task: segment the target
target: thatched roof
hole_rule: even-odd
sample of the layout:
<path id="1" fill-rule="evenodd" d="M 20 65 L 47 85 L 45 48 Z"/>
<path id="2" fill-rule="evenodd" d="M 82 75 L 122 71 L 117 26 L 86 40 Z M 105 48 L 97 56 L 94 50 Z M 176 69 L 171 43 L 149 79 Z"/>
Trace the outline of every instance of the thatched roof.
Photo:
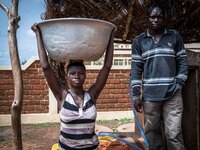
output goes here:
<path id="1" fill-rule="evenodd" d="M 138 35 L 145 29 L 147 25 L 146 20 L 147 22 L 147 13 L 150 3 L 155 2 L 152 0 L 45 0 L 47 6 L 45 14 L 43 15 L 43 19 L 57 18 L 72 17 L 79 17 L 100 19 L 112 22 L 117 26 L 118 30 L 116 37 L 124 42 L 130 42 L 134 36 Z M 167 23 L 168 27 L 177 29 L 182 35 L 185 43 L 198 42 L 200 41 L 200 0 L 158 0 L 166 7 L 168 19 Z"/>

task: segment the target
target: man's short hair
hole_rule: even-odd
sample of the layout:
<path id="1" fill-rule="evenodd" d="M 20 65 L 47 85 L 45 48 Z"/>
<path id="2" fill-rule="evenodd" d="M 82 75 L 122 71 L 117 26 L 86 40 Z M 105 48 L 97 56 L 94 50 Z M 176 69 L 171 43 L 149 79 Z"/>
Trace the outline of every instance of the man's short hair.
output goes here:
<path id="1" fill-rule="evenodd" d="M 162 12 L 163 17 L 167 16 L 166 15 L 165 10 L 165 8 L 162 3 L 161 5 L 159 2 L 155 2 L 151 4 L 149 8 L 149 12 L 148 10 L 149 15 L 150 15 L 153 9 L 156 8 L 160 8 L 160 9 Z"/>

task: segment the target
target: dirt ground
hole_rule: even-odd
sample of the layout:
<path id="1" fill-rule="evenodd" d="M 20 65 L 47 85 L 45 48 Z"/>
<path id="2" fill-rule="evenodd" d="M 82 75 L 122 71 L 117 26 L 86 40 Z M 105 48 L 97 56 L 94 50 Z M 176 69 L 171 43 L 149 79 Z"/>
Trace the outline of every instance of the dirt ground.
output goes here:
<path id="1" fill-rule="evenodd" d="M 60 125 L 59 123 L 54 123 L 52 124 L 34 124 L 22 125 L 22 134 L 23 146 L 23 150 L 51 150 L 51 148 L 53 144 L 58 142 L 59 133 Z M 12 143 L 13 137 L 12 128 L 10 127 L 0 127 L 0 150 L 12 150 Z M 133 120 L 128 120 L 124 119 L 124 120 L 101 121 L 97 121 L 97 125 L 108 127 L 113 131 L 115 131 L 117 127 L 127 123 L 133 122 Z"/>

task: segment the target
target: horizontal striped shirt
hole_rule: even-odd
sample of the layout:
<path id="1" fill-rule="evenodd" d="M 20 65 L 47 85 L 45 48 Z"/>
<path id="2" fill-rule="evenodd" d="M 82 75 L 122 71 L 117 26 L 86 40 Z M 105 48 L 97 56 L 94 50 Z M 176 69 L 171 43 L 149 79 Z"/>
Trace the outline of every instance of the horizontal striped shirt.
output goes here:
<path id="1" fill-rule="evenodd" d="M 60 137 L 59 141 L 60 149 L 67 150 L 75 150 L 79 149 L 84 150 L 91 150 L 95 149 L 98 145 L 98 138 L 94 131 L 95 129 L 95 122 L 97 113 L 96 111 L 96 107 L 93 102 L 88 92 L 85 91 L 84 96 L 84 103 L 82 108 L 79 108 L 76 104 L 70 92 L 67 93 L 65 101 L 60 111 L 61 127 Z"/>
<path id="2" fill-rule="evenodd" d="M 160 101 L 168 99 L 173 96 L 176 91 L 177 90 L 184 85 L 185 80 L 186 82 L 188 72 L 187 57 L 182 38 L 180 34 L 176 30 L 166 29 L 164 33 L 161 37 L 159 42 L 156 41 L 154 37 L 151 36 L 148 32 L 148 30 L 144 32 L 138 36 L 133 40 L 132 47 L 132 57 L 131 76 L 131 80 L 133 91 L 133 99 L 140 99 L 141 90 L 142 88 L 142 94 L 143 100 L 150 101 Z"/>

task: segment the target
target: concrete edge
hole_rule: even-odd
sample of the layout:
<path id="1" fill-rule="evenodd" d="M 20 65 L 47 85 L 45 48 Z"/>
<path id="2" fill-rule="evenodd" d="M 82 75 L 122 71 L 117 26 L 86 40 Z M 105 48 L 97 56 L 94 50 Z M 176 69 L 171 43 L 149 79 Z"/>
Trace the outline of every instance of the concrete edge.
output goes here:
<path id="1" fill-rule="evenodd" d="M 45 113 L 43 114 L 22 114 L 21 117 L 21 123 L 24 124 L 29 124 L 46 123 L 56 123 L 60 122 L 59 115 L 59 114 L 54 115 L 49 113 Z M 97 112 L 97 120 L 108 120 L 121 119 L 125 118 L 130 119 L 134 118 L 133 115 L 132 111 L 113 111 L 109 112 Z M 9 114 L 7 115 L 0 115 L 0 126 L 10 126 L 11 124 L 11 115 Z"/>
<path id="2" fill-rule="evenodd" d="M 190 49 L 196 52 L 199 52 L 200 50 L 200 43 L 188 43 L 184 44 L 185 48 Z M 39 57 L 37 56 L 33 56 L 23 65 L 21 65 L 21 69 L 24 70 L 26 70 L 34 61 L 39 60 Z M 127 49 L 118 48 L 120 49 L 116 48 L 115 49 L 114 54 L 131 54 L 131 47 Z M 120 66 L 114 66 L 113 64 L 112 69 L 120 70 L 118 69 L 130 69 L 130 65 Z M 86 68 L 89 69 L 93 70 L 97 69 L 101 69 L 102 67 L 102 65 L 96 65 L 98 66 L 92 65 L 93 66 L 89 65 L 86 65 Z M 0 65 L 0 70 L 12 70 L 12 67 L 9 65 Z M 126 57 L 120 57 L 123 58 L 128 58 Z M 119 58 L 118 56 L 117 58 Z"/>
<path id="3" fill-rule="evenodd" d="M 38 56 L 34 56 L 32 57 L 23 65 L 21 65 L 21 70 L 23 71 L 25 70 L 32 64 L 37 60 L 39 60 L 39 57 Z M 127 64 L 128 65 L 121 65 L 123 66 L 117 65 L 116 66 L 114 65 L 113 64 L 111 69 L 116 70 L 126 70 L 131 68 L 131 65 Z M 104 66 L 102 65 L 98 65 L 92 64 L 94 65 L 85 65 L 87 70 L 98 70 L 102 68 Z M 1 65 L 0 66 L 0 70 L 12 70 L 12 66 L 6 65 L 7 66 Z M 132 58 L 126 57 L 115 57 L 118 59 L 130 59 Z"/>

